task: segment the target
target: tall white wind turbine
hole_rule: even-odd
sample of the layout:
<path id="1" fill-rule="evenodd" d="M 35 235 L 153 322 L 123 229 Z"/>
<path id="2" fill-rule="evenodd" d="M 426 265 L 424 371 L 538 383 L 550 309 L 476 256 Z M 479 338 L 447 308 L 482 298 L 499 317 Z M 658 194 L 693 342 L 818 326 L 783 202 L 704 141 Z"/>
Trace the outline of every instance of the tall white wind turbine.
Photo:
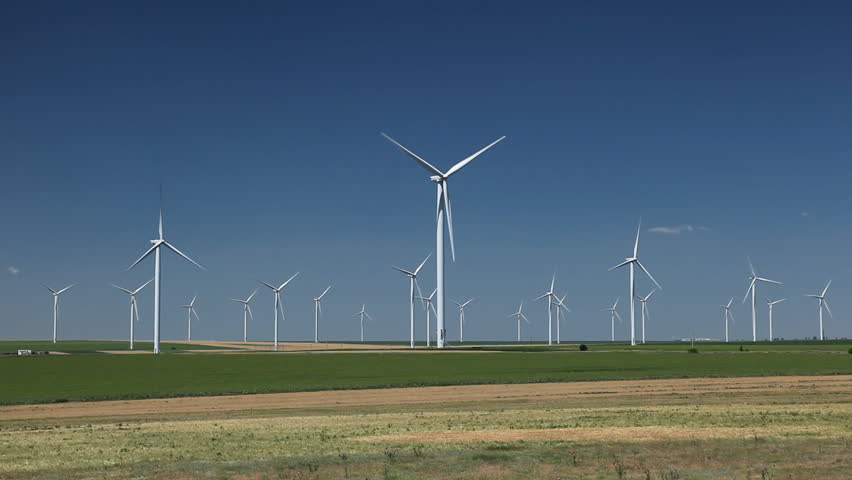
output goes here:
<path id="1" fill-rule="evenodd" d="M 253 316 L 251 308 L 249 303 L 257 292 L 255 289 L 252 294 L 248 298 L 244 299 L 231 298 L 230 300 L 238 302 L 243 304 L 244 315 L 243 322 L 243 342 L 247 342 L 247 325 L 248 319 L 250 316 L 253 322 Z"/>
<path id="2" fill-rule="evenodd" d="M 187 313 L 188 319 L 187 341 L 191 342 L 191 327 L 192 317 L 195 316 L 196 320 L 199 320 L 198 316 L 194 308 L 194 304 L 198 296 L 194 296 L 189 304 L 181 305 L 181 308 L 187 308 Z"/>
<path id="3" fill-rule="evenodd" d="M 553 303 L 556 308 L 556 343 L 561 345 L 561 338 L 560 327 L 561 321 L 560 314 L 563 309 L 567 313 L 571 311 L 564 303 L 565 298 L 567 297 L 567 292 L 563 297 L 553 296 L 554 300 Z"/>
<path id="4" fill-rule="evenodd" d="M 552 281 L 549 290 L 533 300 L 536 301 L 547 298 L 548 304 L 548 345 L 552 345 L 552 312 L 553 298 L 555 295 L 554 291 L 555 283 L 555 274 L 553 274 Z"/>
<path id="5" fill-rule="evenodd" d="M 430 321 L 431 317 L 429 313 L 434 312 L 437 314 L 433 302 L 437 290 L 433 290 L 429 297 L 425 297 L 421 296 L 417 297 L 422 301 L 426 301 L 424 307 L 426 311 L 426 346 L 429 347 L 431 346 L 431 332 Z"/>
<path id="6" fill-rule="evenodd" d="M 509 318 L 515 317 L 517 320 L 517 341 L 520 342 L 521 340 L 521 322 L 522 320 L 528 324 L 530 323 L 526 316 L 522 313 L 523 304 L 523 300 L 519 306 L 518 311 L 514 313 L 507 316 Z"/>
<path id="7" fill-rule="evenodd" d="M 46 288 L 52 293 L 53 297 L 53 332 L 52 341 L 54 344 L 57 343 L 57 330 L 58 316 L 59 296 L 64 292 L 72 288 L 75 284 L 69 285 L 57 291 L 56 291 L 44 284 L 41 284 Z"/>
<path id="8" fill-rule="evenodd" d="M 139 321 L 139 317 L 136 298 L 136 295 L 143 289 L 153 281 L 153 278 L 140 286 L 135 290 L 129 290 L 114 284 L 110 284 L 114 287 L 130 295 L 130 330 L 129 349 L 134 350 L 135 335 L 134 334 L 134 323 Z"/>
<path id="9" fill-rule="evenodd" d="M 818 299 L 819 303 L 819 337 L 820 341 L 824 341 L 823 314 L 823 308 L 824 306 L 829 315 L 832 320 L 833 316 L 826 299 L 827 292 L 832 282 L 830 280 L 824 289 L 821 294 L 814 294 L 816 295 L 808 294 L 804 296 Z"/>
<path id="10" fill-rule="evenodd" d="M 465 313 L 464 311 L 466 306 L 470 304 L 474 299 L 472 298 L 463 303 L 452 301 L 457 305 L 459 309 L 459 315 L 460 335 L 459 339 L 460 343 L 463 343 L 463 329 L 465 321 Z"/>
<path id="11" fill-rule="evenodd" d="M 773 306 L 786 300 L 786 297 L 778 300 L 772 301 L 767 298 L 767 302 L 769 313 L 769 342 L 773 341 L 773 322 L 772 318 L 773 314 Z"/>
<path id="12" fill-rule="evenodd" d="M 637 264 L 659 289 L 662 290 L 662 288 L 640 261 L 638 257 L 638 251 L 639 239 L 641 228 L 641 220 L 640 220 L 636 236 L 632 257 L 625 258 L 623 262 L 610 268 L 609 271 L 625 266 L 629 266 L 629 288 L 630 310 L 631 345 L 636 345 L 635 332 L 635 308 L 634 299 L 636 295 L 635 288 L 635 273 L 634 268 Z"/>
<path id="13" fill-rule="evenodd" d="M 282 323 L 285 319 L 283 307 L 283 303 L 281 299 L 281 291 L 301 272 L 297 272 L 278 287 L 259 280 L 258 282 L 270 288 L 274 294 L 274 333 L 274 350 L 277 351 L 279 346 L 278 323 L 278 315 L 280 311 Z"/>
<path id="14" fill-rule="evenodd" d="M 725 338 L 725 343 L 729 342 L 729 324 L 728 320 L 734 321 L 734 316 L 730 310 L 733 299 L 733 296 L 726 305 L 721 305 L 721 307 L 724 311 Z"/>
<path id="15" fill-rule="evenodd" d="M 410 323 L 410 348 L 415 348 L 415 316 L 414 301 L 415 297 L 414 292 L 416 287 L 420 297 L 424 296 L 417 281 L 417 275 L 429 259 L 431 256 L 431 252 L 421 263 L 418 267 L 411 271 L 400 268 L 396 266 L 391 266 L 396 270 L 406 275 L 409 279 L 410 286 L 409 297 Z"/>
<path id="16" fill-rule="evenodd" d="M 330 284 L 318 297 L 314 297 L 315 305 L 315 334 L 314 343 L 319 343 L 318 338 L 318 324 L 319 318 L 322 312 L 321 306 L 321 302 L 323 298 L 330 290 L 332 287 Z"/>
<path id="17" fill-rule="evenodd" d="M 768 283 L 781 284 L 781 282 L 776 281 L 757 276 L 753 265 L 749 257 L 748 261 L 751 273 L 751 276 L 749 277 L 750 283 L 743 301 L 744 304 L 747 299 L 750 292 L 751 293 L 752 305 L 752 319 L 753 341 L 757 342 L 756 329 L 756 315 L 757 310 L 756 295 L 756 290 L 757 282 L 761 281 Z"/>
<path id="18" fill-rule="evenodd" d="M 201 270 L 206 271 L 206 269 L 186 255 L 164 239 L 163 232 L 163 223 L 162 192 L 161 192 L 158 231 L 159 237 L 150 241 L 153 245 L 137 260 L 126 270 L 131 269 L 152 253 L 154 253 L 155 262 L 154 269 L 154 353 L 160 353 L 160 333 L 161 277 L 161 247 L 166 247 L 196 266 Z"/>
<path id="19" fill-rule="evenodd" d="M 615 342 L 614 333 L 615 320 L 617 317 L 620 323 L 622 320 L 617 310 L 617 305 L 620 298 L 617 298 L 612 307 L 606 309 L 602 309 L 602 311 L 606 311 L 611 313 L 611 341 Z"/>
<path id="20" fill-rule="evenodd" d="M 494 145 L 504 139 L 505 136 L 499 138 L 490 144 L 456 164 L 444 173 L 387 135 L 381 134 L 417 162 L 424 168 L 431 173 L 430 180 L 436 183 L 437 190 L 436 257 L 437 305 L 437 348 L 444 348 L 446 331 L 445 326 L 445 315 L 444 252 L 444 214 L 446 218 L 449 236 L 452 258 L 455 262 L 455 256 L 451 209 L 448 191 L 448 180 L 451 176 Z"/>
<path id="21" fill-rule="evenodd" d="M 649 294 L 644 297 L 637 297 L 641 304 L 642 311 L 641 312 L 641 343 L 644 344 L 646 343 L 645 329 L 645 325 L 646 317 L 649 317 L 649 312 L 647 307 L 647 303 L 649 299 L 653 294 L 657 290 L 652 290 Z"/>
<path id="22" fill-rule="evenodd" d="M 362 344 L 364 341 L 364 321 L 365 317 L 371 321 L 374 319 L 366 312 L 366 305 L 362 303 L 362 309 L 358 312 L 353 315 L 353 317 L 360 317 L 360 340 Z"/>

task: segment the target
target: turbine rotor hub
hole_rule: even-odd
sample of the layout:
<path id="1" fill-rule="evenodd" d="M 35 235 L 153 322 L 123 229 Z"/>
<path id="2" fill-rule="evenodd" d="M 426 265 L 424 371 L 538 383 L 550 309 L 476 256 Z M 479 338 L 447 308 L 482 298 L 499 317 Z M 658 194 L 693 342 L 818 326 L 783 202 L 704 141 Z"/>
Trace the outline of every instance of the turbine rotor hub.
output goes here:
<path id="1" fill-rule="evenodd" d="M 430 177 L 430 180 L 436 183 L 440 183 L 444 180 L 442 176 L 436 175 L 434 175 Z"/>

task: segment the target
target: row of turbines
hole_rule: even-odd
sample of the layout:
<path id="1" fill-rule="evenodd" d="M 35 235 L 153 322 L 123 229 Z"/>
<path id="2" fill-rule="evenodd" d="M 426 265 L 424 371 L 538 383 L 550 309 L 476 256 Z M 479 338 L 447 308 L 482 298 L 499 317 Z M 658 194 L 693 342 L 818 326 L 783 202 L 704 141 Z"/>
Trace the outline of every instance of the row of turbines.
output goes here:
<path id="1" fill-rule="evenodd" d="M 427 346 L 431 346 L 431 312 L 436 316 L 436 348 L 444 348 L 446 341 L 445 315 L 444 226 L 446 222 L 450 246 L 451 258 L 455 262 L 455 253 L 452 214 L 448 188 L 449 178 L 506 137 L 500 137 L 443 172 L 383 132 L 384 137 L 431 174 L 429 179 L 436 184 L 436 246 L 435 250 L 436 288 L 428 297 L 424 296 L 417 281 L 417 275 L 432 256 L 428 256 L 413 270 L 392 267 L 409 278 L 410 346 L 414 347 L 415 299 L 421 300 L 426 310 Z M 115 286 L 130 295 L 131 343 L 132 349 L 133 323 L 139 319 L 136 294 L 153 281 L 154 286 L 154 353 L 160 353 L 161 273 L 161 258 L 164 247 L 203 270 L 202 266 L 166 240 L 163 231 L 162 191 L 158 227 L 158 238 L 150 240 L 152 246 L 127 268 L 128 271 L 150 256 L 154 256 L 154 277 L 134 291 Z M 642 306 L 641 318 L 641 342 L 645 343 L 645 321 L 648 314 L 647 302 L 657 289 L 663 289 L 639 259 L 638 253 L 641 224 L 640 219 L 631 256 L 609 269 L 610 271 L 628 266 L 629 276 L 630 344 L 637 345 L 635 300 L 639 300 Z M 566 297 L 555 295 L 555 274 L 549 290 L 535 299 L 548 299 L 548 344 L 553 345 L 553 310 L 556 310 L 556 339 L 560 342 L 560 315 L 571 311 L 564 303 Z M 265 286 L 271 289 L 274 295 L 274 349 L 278 350 L 278 316 L 285 320 L 281 291 L 300 274 L 298 272 L 278 286 L 260 281 Z M 753 340 L 757 341 L 756 324 L 756 291 L 758 282 L 781 283 L 757 276 L 749 260 L 751 269 L 750 284 L 745 298 L 751 293 L 752 301 L 752 322 Z M 636 296 L 636 266 L 658 287 L 643 297 Z M 824 339 L 823 324 L 823 307 L 832 315 L 825 298 L 830 282 L 820 295 L 807 295 L 819 299 L 820 340 Z M 245 299 L 230 299 L 244 304 L 243 339 L 247 339 L 248 318 L 253 316 L 249 303 L 257 291 Z M 322 300 L 332 287 L 330 286 L 315 299 L 315 342 L 319 341 L 319 322 Z M 54 296 L 53 340 L 55 344 L 59 296 L 74 285 L 56 291 L 45 285 Z M 456 303 L 459 309 L 460 341 L 463 341 L 464 310 L 474 299 Z M 508 316 L 517 319 L 518 341 L 521 337 L 521 322 L 530 323 L 522 311 L 522 301 L 518 311 Z M 603 309 L 611 314 L 611 340 L 615 339 L 615 318 L 622 319 L 616 310 L 618 298 L 611 308 Z M 187 308 L 188 324 L 188 337 L 191 338 L 191 324 L 193 315 L 197 318 L 194 299 L 182 307 Z M 725 317 L 725 338 L 728 342 L 728 321 L 733 319 L 730 309 L 732 300 L 723 306 Z M 364 304 L 361 310 L 353 316 L 361 319 L 361 338 L 363 342 L 364 318 L 371 319 Z M 783 299 L 770 303 L 770 332 L 772 307 Z"/>

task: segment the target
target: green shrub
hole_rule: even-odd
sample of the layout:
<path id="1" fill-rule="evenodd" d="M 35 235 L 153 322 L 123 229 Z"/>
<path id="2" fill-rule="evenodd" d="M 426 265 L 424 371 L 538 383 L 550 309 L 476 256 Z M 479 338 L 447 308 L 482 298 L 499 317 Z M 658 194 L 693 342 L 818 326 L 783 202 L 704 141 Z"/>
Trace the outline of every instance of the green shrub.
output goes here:
<path id="1" fill-rule="evenodd" d="M 852 347 L 850 347 L 848 351 L 849 354 L 852 354 Z"/>
<path id="2" fill-rule="evenodd" d="M 699 349 L 694 348 L 690 348 L 689 350 L 688 348 L 688 353 L 697 353 L 695 354 L 699 353 L 698 350 Z"/>
<path id="3" fill-rule="evenodd" d="M 588 350 L 588 346 L 586 344 L 582 344 L 579 346 L 579 350 L 582 351 L 586 351 Z M 850 348 L 850 353 L 852 353 L 852 348 Z"/>

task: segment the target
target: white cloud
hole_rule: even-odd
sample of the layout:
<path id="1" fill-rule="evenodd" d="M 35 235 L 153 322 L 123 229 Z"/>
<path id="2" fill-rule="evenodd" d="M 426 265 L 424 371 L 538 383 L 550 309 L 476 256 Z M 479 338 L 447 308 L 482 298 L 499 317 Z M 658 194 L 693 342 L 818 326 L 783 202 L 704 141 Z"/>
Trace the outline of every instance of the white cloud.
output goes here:
<path id="1" fill-rule="evenodd" d="M 809 216 L 809 212 L 805 211 L 803 211 L 799 214 L 803 217 L 807 217 Z"/>
<path id="2" fill-rule="evenodd" d="M 697 230 L 702 231 L 707 231 L 710 229 L 705 226 L 695 226 L 688 224 L 681 224 L 683 225 L 671 226 L 662 226 L 654 227 L 647 230 L 650 232 L 668 234 L 680 234 L 684 232 L 692 232 Z"/>
<path id="3" fill-rule="evenodd" d="M 10 266 L 6 269 L 9 274 L 14 275 L 18 275 L 21 271 L 20 269 L 14 266 Z"/>

